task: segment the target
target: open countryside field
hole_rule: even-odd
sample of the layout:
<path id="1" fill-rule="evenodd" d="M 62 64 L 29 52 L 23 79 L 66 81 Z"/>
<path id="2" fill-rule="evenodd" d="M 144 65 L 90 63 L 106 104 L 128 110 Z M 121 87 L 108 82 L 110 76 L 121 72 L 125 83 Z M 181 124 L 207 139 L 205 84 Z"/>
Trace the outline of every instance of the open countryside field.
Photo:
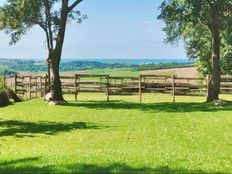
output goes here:
<path id="1" fill-rule="evenodd" d="M 0 2 L 0 35 L 1 39 L 0 66 L 0 174 L 145 174 L 232 174 L 232 34 L 232 0 L 157 0 L 137 1 L 81 0 L 8 0 Z"/>
<path id="2" fill-rule="evenodd" d="M 141 71 L 137 71 L 132 69 L 128 69 L 121 68 L 117 69 L 98 69 L 94 70 L 78 71 L 61 71 L 60 74 L 62 76 L 73 76 L 73 78 L 75 74 L 108 74 L 113 77 L 139 77 L 139 74 L 143 74 L 143 72 Z M 172 69 L 166 70 L 165 69 L 163 70 L 148 72 L 145 74 L 162 75 L 168 75 L 166 76 L 172 75 L 176 75 L 176 72 L 179 72 L 177 68 L 175 72 L 174 73 Z M 38 76 L 45 76 L 46 74 L 46 72 L 27 72 L 23 71 L 18 73 L 21 75 L 25 75 Z M 7 78 L 6 80 L 6 84 L 13 89 L 14 87 L 14 77 L 10 78 Z M 190 72 L 189 70 L 188 72 Z M 181 72 L 181 69 L 180 70 Z"/>
<path id="3" fill-rule="evenodd" d="M 141 71 L 132 70 L 134 69 L 128 69 L 120 68 L 118 69 L 96 69 L 92 70 L 78 71 L 65 71 L 61 72 L 62 75 L 66 75 L 83 74 L 108 74 L 112 76 L 132 76 L 130 77 L 138 76 L 140 72 Z"/>
<path id="4" fill-rule="evenodd" d="M 232 136 L 231 132 L 232 122 L 232 108 L 231 103 L 225 106 L 221 107 L 203 103 L 205 97 L 177 97 L 177 103 L 171 103 L 172 99 L 171 95 L 159 94 L 145 94 L 143 104 L 138 103 L 138 96 L 115 96 L 111 97 L 112 101 L 108 103 L 104 101 L 106 95 L 102 94 L 91 94 L 83 93 L 78 96 L 80 101 L 73 102 L 73 96 L 66 96 L 69 104 L 62 106 L 49 106 L 40 99 L 13 105 L 0 109 L 0 173 L 9 173 L 14 172 L 21 173 L 25 172 L 38 173 L 69 173 L 73 172 L 78 173 L 88 172 L 93 173 L 160 173 L 230 173 L 232 170 Z M 231 100 L 232 96 L 228 95 L 221 98 Z"/>
<path id="5" fill-rule="evenodd" d="M 183 77 L 194 77 L 199 76 L 199 74 L 197 70 L 197 67 L 187 67 L 185 68 L 176 68 L 168 69 L 154 70 L 142 71 L 141 74 L 156 74 L 161 75 L 159 74 L 163 75 L 161 74 L 167 75 L 165 74 L 170 75 L 176 75 L 180 77 L 180 76 Z"/>
<path id="6" fill-rule="evenodd" d="M 182 69 L 180 68 L 176 68 L 174 72 L 174 69 L 152 70 L 154 71 L 139 71 L 131 69 L 121 68 L 117 68 L 119 69 L 99 69 L 80 71 L 61 71 L 60 74 L 63 75 L 72 75 L 81 73 L 92 74 L 108 74 L 112 76 L 118 76 L 123 77 L 127 76 L 132 77 L 136 77 L 141 73 L 146 74 L 163 75 L 176 75 L 181 73 Z M 35 75 L 44 75 L 47 73 L 45 72 L 32 72 L 22 71 L 18 73 L 20 74 Z M 188 76 L 188 72 L 192 72 L 193 71 L 191 70 L 196 68 L 186 68 L 187 71 L 186 71 L 185 75 Z"/>
<path id="7" fill-rule="evenodd" d="M 133 77 L 138 77 L 142 72 L 143 71 L 138 71 L 131 69 L 108 69 L 104 70 L 97 70 L 87 71 L 87 73 L 100 74 L 108 74 L 112 76 L 117 76 L 122 77 L 126 76 Z M 174 75 L 175 73 L 171 70 L 159 70 L 161 71 L 147 72 L 146 74 L 163 75 Z"/>

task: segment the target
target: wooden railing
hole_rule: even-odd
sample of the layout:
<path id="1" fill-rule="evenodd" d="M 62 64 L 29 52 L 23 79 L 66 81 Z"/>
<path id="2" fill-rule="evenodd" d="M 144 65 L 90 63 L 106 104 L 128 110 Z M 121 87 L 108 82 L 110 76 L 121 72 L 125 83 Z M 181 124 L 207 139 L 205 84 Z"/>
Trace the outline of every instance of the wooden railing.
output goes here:
<path id="1" fill-rule="evenodd" d="M 44 96 L 47 90 L 47 76 L 35 76 L 19 75 L 15 75 L 14 80 L 14 89 L 15 93 L 20 94 L 21 94 L 23 98 L 30 98 L 28 99 L 37 98 L 38 96 L 42 97 Z"/>
<path id="2" fill-rule="evenodd" d="M 109 75 L 91 74 L 76 74 L 73 76 L 61 76 L 62 87 L 64 95 L 65 94 L 75 94 L 75 100 L 77 100 L 78 94 L 81 92 L 106 92 L 107 100 L 108 102 L 109 100 Z"/>
<path id="3" fill-rule="evenodd" d="M 168 93 L 172 94 L 173 98 L 173 102 L 175 102 L 175 96 L 178 95 L 206 95 L 207 91 L 207 78 L 193 77 L 186 77 L 168 76 L 164 76 L 144 75 L 140 75 L 141 82 L 140 99 L 140 103 L 142 100 L 142 93 L 153 92 L 164 93 Z"/>
<path id="4" fill-rule="evenodd" d="M 154 75 L 141 75 L 138 77 L 113 77 L 107 74 L 76 74 L 72 76 L 61 76 L 62 88 L 64 94 L 74 94 L 77 101 L 79 92 L 104 92 L 106 95 L 106 100 L 109 101 L 111 95 L 124 95 L 139 94 L 139 101 L 142 103 L 143 93 L 149 93 L 153 92 L 162 93 L 167 93 L 171 94 L 173 98 L 173 102 L 175 102 L 175 96 L 180 95 L 199 95 L 203 96 L 207 95 L 208 83 L 210 77 L 203 78 L 199 77 L 186 77 Z M 30 76 L 16 75 L 10 83 L 10 84 L 14 83 L 14 90 L 17 94 L 21 94 L 23 98 L 24 97 L 29 99 L 44 96 L 48 90 L 48 76 Z M 221 94 L 232 94 L 232 76 L 221 76 Z M 6 82 L 9 77 L 5 77 Z"/>

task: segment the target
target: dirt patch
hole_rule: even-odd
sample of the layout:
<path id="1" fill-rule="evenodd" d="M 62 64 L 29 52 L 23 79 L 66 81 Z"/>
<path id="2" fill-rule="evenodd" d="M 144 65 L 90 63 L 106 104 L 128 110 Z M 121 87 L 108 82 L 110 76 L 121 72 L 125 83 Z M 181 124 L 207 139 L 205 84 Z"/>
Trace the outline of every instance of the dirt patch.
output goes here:
<path id="1" fill-rule="evenodd" d="M 172 73 L 178 76 L 185 77 L 183 76 L 187 77 L 191 77 L 198 76 L 198 72 L 196 67 L 188 67 L 186 68 L 176 68 L 170 69 L 154 70 L 142 71 L 141 74 L 155 74 L 153 75 L 157 74 L 168 73 Z"/>

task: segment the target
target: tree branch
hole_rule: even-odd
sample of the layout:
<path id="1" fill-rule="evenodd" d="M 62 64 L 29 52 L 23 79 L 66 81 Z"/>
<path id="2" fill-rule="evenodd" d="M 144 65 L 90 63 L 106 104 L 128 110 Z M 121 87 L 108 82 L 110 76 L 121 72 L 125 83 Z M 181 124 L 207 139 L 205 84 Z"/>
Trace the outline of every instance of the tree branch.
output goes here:
<path id="1" fill-rule="evenodd" d="M 69 5 L 68 12 L 68 13 L 72 11 L 77 5 L 83 1 L 84 0 L 76 0 L 70 7 Z"/>
<path id="2" fill-rule="evenodd" d="M 48 37 L 49 41 L 51 50 L 52 50 L 54 49 L 53 44 L 53 36 L 51 26 L 52 28 L 51 17 L 51 6 L 49 2 L 50 1 L 46 1 L 45 14 L 47 15 L 45 15 L 47 23 L 48 34 L 49 38 Z"/>
<path id="3" fill-rule="evenodd" d="M 46 35 L 47 47 L 49 51 L 52 49 L 50 43 L 49 34 L 47 30 L 47 28 L 44 23 L 38 22 L 37 23 L 44 31 Z"/>

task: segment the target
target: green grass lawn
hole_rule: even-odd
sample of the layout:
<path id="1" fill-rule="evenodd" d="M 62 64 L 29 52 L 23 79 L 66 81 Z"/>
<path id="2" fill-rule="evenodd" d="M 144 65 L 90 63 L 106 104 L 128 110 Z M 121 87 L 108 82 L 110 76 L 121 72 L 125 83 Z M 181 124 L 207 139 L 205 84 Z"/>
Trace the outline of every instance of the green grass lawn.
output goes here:
<path id="1" fill-rule="evenodd" d="M 171 103 L 172 99 L 171 95 L 157 94 L 145 94 L 144 99 L 144 103 L 138 104 L 138 96 L 117 96 L 111 97 L 111 103 L 104 102 L 105 98 L 105 94 L 80 94 L 78 103 L 73 101 L 74 96 L 68 96 L 69 104 L 62 106 L 49 106 L 39 99 L 14 105 L 0 109 L 0 173 L 7 173 L 11 172 L 24 173 L 73 173 L 81 173 L 85 172 L 96 173 L 173 173 L 232 173 L 232 104 L 230 103 L 224 107 L 214 106 L 211 104 L 204 104 L 204 98 L 200 97 L 177 97 L 177 103 Z M 221 96 L 227 100 L 232 99 L 232 96 Z"/>

